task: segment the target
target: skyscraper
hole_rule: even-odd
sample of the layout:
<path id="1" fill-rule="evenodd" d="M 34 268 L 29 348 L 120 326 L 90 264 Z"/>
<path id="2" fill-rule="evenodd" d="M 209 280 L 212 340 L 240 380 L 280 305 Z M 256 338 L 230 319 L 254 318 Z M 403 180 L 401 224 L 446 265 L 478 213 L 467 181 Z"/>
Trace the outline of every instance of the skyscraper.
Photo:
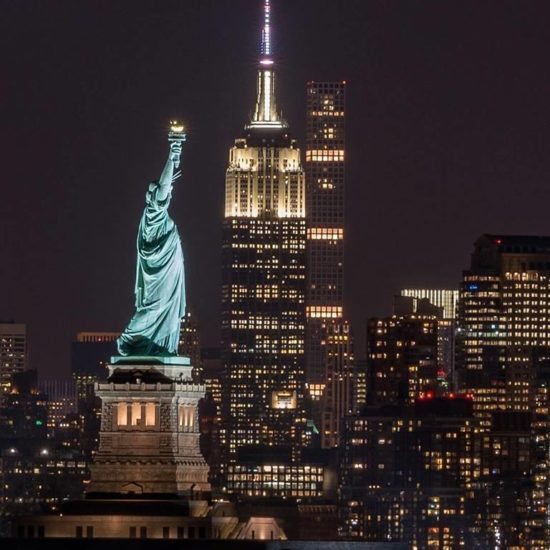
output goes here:
<path id="1" fill-rule="evenodd" d="M 378 405 L 389 404 L 411 404 L 423 394 L 434 394 L 437 388 L 438 356 L 438 345 L 437 317 L 420 315 L 395 316 L 387 318 L 370 318 L 367 324 L 367 353 L 370 401 Z"/>
<path id="2" fill-rule="evenodd" d="M 252 118 L 229 152 L 229 164 L 226 174 L 225 217 L 223 225 L 222 349 L 225 372 L 223 414 L 225 422 L 225 443 L 228 463 L 237 462 L 238 455 L 254 449 L 285 447 L 290 454 L 295 454 L 301 426 L 304 422 L 303 403 L 304 340 L 305 326 L 305 177 L 300 158 L 300 152 L 276 106 L 274 61 L 271 40 L 271 4 L 266 0 L 264 4 L 264 16 L 257 81 L 257 100 Z"/>
<path id="3" fill-rule="evenodd" d="M 343 428 L 344 417 L 352 413 L 355 406 L 354 399 L 355 371 L 354 367 L 353 344 L 349 323 L 328 322 L 324 327 L 322 344 L 326 375 L 320 400 L 320 407 L 321 411 L 320 418 L 321 447 L 326 448 L 336 447 L 340 445 Z"/>
<path id="4" fill-rule="evenodd" d="M 526 548 L 548 548 L 548 486 L 550 458 L 548 449 L 549 403 L 548 391 L 550 347 L 550 237 L 495 235 L 485 234 L 476 241 L 470 267 L 463 275 L 458 308 L 457 368 L 460 387 L 474 396 L 474 413 L 480 419 L 481 429 L 487 434 L 483 453 L 502 455 L 501 465 L 485 467 L 480 483 L 488 493 L 488 501 L 493 510 L 483 528 L 498 533 L 503 545 L 512 547 L 522 541 Z M 512 454 L 501 442 L 502 433 L 524 445 L 521 466 L 510 468 Z M 510 521 L 511 517 L 528 517 L 521 528 L 515 528 L 524 520 Z M 510 469 L 523 474 L 508 474 Z"/>
<path id="5" fill-rule="evenodd" d="M 339 531 L 341 537 L 350 540 L 384 541 L 404 541 L 412 548 L 434 548 L 445 549 L 464 548 L 466 544 L 479 542 L 474 523 L 472 484 L 479 475 L 479 438 L 470 399 L 455 395 L 446 397 L 425 397 L 408 406 L 390 406 L 366 407 L 360 415 L 346 417 L 339 480 Z"/>
<path id="6" fill-rule="evenodd" d="M 482 419 L 482 425 L 489 427 L 491 413 L 497 410 L 529 410 L 534 400 L 534 371 L 533 360 L 537 351 L 546 350 L 550 347 L 550 237 L 483 235 L 476 241 L 470 268 L 464 272 L 459 301 L 459 314 L 458 365 L 460 386 L 465 390 L 475 395 L 474 409 Z"/>
<path id="7" fill-rule="evenodd" d="M 309 384 L 325 384 L 326 376 L 322 346 L 324 325 L 331 320 L 341 321 L 343 317 L 344 236 L 345 148 L 345 95 L 346 83 L 342 81 L 316 82 L 307 82 L 306 110 L 306 153 L 307 249 L 307 294 L 306 379 Z"/>
<path id="8" fill-rule="evenodd" d="M 27 348 L 26 325 L 10 322 L 4 323 L 0 321 L 0 401 L 3 395 L 9 392 L 13 384 L 13 377 L 16 373 L 23 372 L 27 367 Z"/>
<path id="9" fill-rule="evenodd" d="M 202 364 L 199 326 L 196 318 L 195 318 L 189 310 L 181 321 L 180 330 L 179 344 L 178 346 L 179 354 L 190 358 L 193 366 L 193 377 L 195 381 L 202 381 Z"/>
<path id="10" fill-rule="evenodd" d="M 423 314 L 437 315 L 438 361 L 439 372 L 438 376 L 442 387 L 448 388 L 450 385 L 453 389 L 456 384 L 455 361 L 455 347 L 456 325 L 457 306 L 459 294 L 459 290 L 431 289 L 402 289 L 399 296 L 394 296 L 394 314 L 398 315 Z M 431 306 L 435 306 L 438 310 L 430 311 Z"/>

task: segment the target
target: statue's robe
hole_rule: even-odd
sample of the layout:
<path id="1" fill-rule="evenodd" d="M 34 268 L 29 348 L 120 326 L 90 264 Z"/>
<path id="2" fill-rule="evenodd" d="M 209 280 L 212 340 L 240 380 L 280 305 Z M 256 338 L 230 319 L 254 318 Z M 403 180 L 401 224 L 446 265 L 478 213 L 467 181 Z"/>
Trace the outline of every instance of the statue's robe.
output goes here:
<path id="1" fill-rule="evenodd" d="M 171 197 L 170 192 L 165 200 L 159 200 L 160 184 L 151 184 L 146 199 L 146 206 L 140 223 L 137 244 L 138 255 L 135 292 L 136 296 L 136 312 L 117 342 L 119 354 L 126 356 L 164 356 L 177 355 L 181 319 L 185 314 L 185 290 L 184 261 L 180 238 L 175 224 L 167 212 Z"/>

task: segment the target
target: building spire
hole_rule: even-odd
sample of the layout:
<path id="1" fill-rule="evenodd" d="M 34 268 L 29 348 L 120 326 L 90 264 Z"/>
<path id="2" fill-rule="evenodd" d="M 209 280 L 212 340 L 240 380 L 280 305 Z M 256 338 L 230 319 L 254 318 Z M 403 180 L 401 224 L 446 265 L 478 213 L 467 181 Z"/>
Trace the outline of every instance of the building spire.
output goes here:
<path id="1" fill-rule="evenodd" d="M 287 125 L 282 119 L 276 108 L 275 87 L 275 73 L 273 68 L 271 26 L 271 0 L 264 0 L 263 19 L 263 23 L 261 35 L 260 56 L 257 83 L 257 97 L 253 116 L 251 121 L 247 128 L 282 128 Z"/>
<path id="2" fill-rule="evenodd" d="M 263 59 L 260 61 L 270 61 L 271 51 L 271 38 L 270 17 L 270 13 L 271 9 L 270 0 L 264 0 L 264 23 L 261 36 L 261 50 L 260 52 Z"/>

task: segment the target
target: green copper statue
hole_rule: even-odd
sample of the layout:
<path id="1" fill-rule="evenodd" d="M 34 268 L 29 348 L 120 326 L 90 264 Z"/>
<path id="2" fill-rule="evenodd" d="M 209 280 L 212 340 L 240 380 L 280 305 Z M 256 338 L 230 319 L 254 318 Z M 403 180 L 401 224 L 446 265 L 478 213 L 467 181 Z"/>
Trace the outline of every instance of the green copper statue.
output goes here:
<path id="1" fill-rule="evenodd" d="M 117 341 L 118 353 L 123 356 L 173 356 L 177 355 L 181 319 L 185 314 L 185 294 L 184 261 L 180 238 L 175 224 L 168 214 L 168 209 L 171 199 L 172 185 L 182 174 L 174 171 L 179 167 L 182 143 L 186 138 L 183 126 L 173 123 L 169 134 L 170 148 L 169 156 L 159 180 L 150 184 L 146 196 L 146 205 L 139 227 L 137 242 L 137 268 L 135 290 L 135 313 L 127 327 Z"/>

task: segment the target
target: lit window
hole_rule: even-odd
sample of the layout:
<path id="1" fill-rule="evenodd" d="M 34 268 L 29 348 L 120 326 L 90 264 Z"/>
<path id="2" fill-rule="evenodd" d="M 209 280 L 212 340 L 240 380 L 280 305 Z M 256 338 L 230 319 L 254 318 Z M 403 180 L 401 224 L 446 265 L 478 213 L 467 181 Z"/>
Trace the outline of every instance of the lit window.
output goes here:
<path id="1" fill-rule="evenodd" d="M 141 408 L 141 403 L 137 402 L 133 402 L 131 406 L 131 425 L 133 426 L 137 426 L 141 425 L 142 421 Z"/>
<path id="2" fill-rule="evenodd" d="M 189 405 L 179 405 L 179 426 L 188 429 L 192 429 L 194 425 L 194 414 L 195 410 L 193 406 Z"/>
<path id="3" fill-rule="evenodd" d="M 118 426 L 126 426 L 128 423 L 128 407 L 126 403 L 118 403 L 117 408 L 117 422 Z"/>
<path id="4" fill-rule="evenodd" d="M 147 403 L 146 406 L 146 420 L 145 425 L 148 426 L 155 426 L 156 424 L 156 405 L 153 403 Z"/>

